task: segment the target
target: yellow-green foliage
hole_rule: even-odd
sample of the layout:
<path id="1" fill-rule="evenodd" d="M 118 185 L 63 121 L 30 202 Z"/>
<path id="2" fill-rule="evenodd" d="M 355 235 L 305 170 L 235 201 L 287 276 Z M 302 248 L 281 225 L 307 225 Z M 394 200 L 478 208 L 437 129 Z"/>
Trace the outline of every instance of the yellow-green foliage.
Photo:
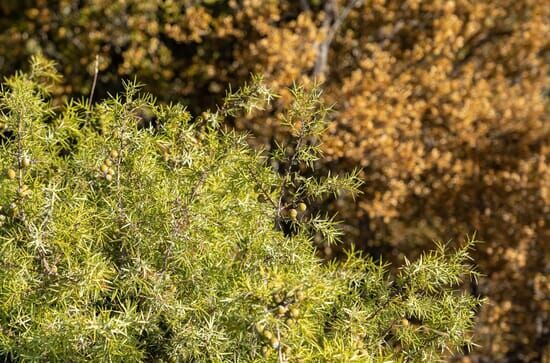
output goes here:
<path id="1" fill-rule="evenodd" d="M 2 130 L 0 196 L 0 358 L 13 361 L 171 361 L 175 362 L 238 361 L 295 361 L 318 362 L 434 360 L 470 345 L 470 331 L 478 299 L 454 291 L 464 274 L 475 277 L 467 262 L 471 242 L 448 256 L 443 246 L 404 266 L 393 279 L 382 265 L 352 253 L 339 264 L 321 264 L 310 239 L 313 234 L 336 244 L 338 232 L 334 222 L 308 210 L 307 204 L 324 193 L 356 192 L 356 177 L 327 178 L 327 183 L 300 176 L 293 163 L 309 163 L 318 157 L 318 144 L 305 142 L 321 132 L 326 110 L 318 100 L 318 89 L 309 93 L 298 87 L 293 90 L 295 101 L 286 114 L 285 122 L 296 131 L 292 155 L 281 149 L 277 156 L 286 171 L 280 174 L 265 165 L 265 157 L 249 148 L 245 136 L 219 127 L 223 118 L 259 108 L 275 96 L 256 79 L 238 92 L 230 93 L 221 107 L 194 120 L 180 105 L 159 106 L 134 83 L 126 83 L 124 93 L 89 108 L 86 102 L 73 102 L 60 109 L 52 108 L 47 87 L 56 77 L 51 64 L 36 59 L 29 74 L 19 74 L 6 81 L 0 99 Z"/>

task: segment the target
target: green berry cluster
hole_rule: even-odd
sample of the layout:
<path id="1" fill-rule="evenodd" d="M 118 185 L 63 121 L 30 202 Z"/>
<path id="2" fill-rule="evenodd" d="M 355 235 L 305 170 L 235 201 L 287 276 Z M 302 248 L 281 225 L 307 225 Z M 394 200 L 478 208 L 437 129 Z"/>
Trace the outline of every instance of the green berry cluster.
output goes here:
<path id="1" fill-rule="evenodd" d="M 266 343 L 262 347 L 262 354 L 267 357 L 272 350 L 280 350 L 284 356 L 288 356 L 291 351 L 290 346 L 281 342 L 281 338 L 284 334 L 285 330 L 289 330 L 296 326 L 298 320 L 301 316 L 301 312 L 298 305 L 305 300 L 305 294 L 302 289 L 295 289 L 291 291 L 280 290 L 272 294 L 271 302 L 269 308 L 271 321 L 273 322 L 271 329 L 265 321 L 256 323 L 256 331 Z M 278 333 L 274 334 L 274 329 Z"/>
<path id="2" fill-rule="evenodd" d="M 113 167 L 113 162 L 118 159 L 119 155 L 119 151 L 112 149 L 109 154 L 109 157 L 105 158 L 105 159 L 99 168 L 100 173 L 100 177 L 104 178 L 106 181 L 111 182 L 115 173 L 115 171 Z"/>
<path id="3" fill-rule="evenodd" d="M 14 218 L 19 215 L 20 209 L 17 202 L 32 195 L 32 189 L 21 181 L 17 188 L 17 200 L 16 200 L 9 204 L 8 208 L 3 209 L 0 205 L 0 227 L 4 224 L 8 216 L 9 217 Z M 22 156 L 18 158 L 18 167 L 14 168 L 8 168 L 5 172 L 5 176 L 8 180 L 13 181 L 17 178 L 18 174 L 16 169 L 20 171 L 22 176 L 25 169 L 27 169 L 32 165 L 32 161 L 30 157 L 26 156 Z"/>
<path id="4" fill-rule="evenodd" d="M 307 205 L 303 202 L 300 202 L 283 211 L 283 216 L 289 219 L 294 222 L 298 221 L 299 217 L 303 216 L 307 209 Z"/>
<path id="5" fill-rule="evenodd" d="M 7 222 L 8 218 L 16 218 L 18 217 L 20 213 L 20 209 L 18 203 L 14 202 L 12 202 L 6 207 L 2 207 L 0 204 L 0 226 L 2 226 Z"/>

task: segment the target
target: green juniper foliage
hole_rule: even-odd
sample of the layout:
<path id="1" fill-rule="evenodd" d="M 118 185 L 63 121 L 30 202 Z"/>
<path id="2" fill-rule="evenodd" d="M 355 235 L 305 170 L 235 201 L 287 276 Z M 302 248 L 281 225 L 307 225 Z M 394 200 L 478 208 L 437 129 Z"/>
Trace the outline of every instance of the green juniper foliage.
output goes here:
<path id="1" fill-rule="evenodd" d="M 283 120 L 296 137 L 292 145 L 282 145 L 271 158 L 280 172 L 267 165 L 265 155 L 248 147 L 245 136 L 222 128 L 224 119 L 258 109 L 275 97 L 257 78 L 238 92 L 230 92 L 221 108 L 193 119 L 182 105 L 157 105 L 151 96 L 139 94 L 139 85 L 128 82 L 125 93 L 91 107 L 84 100 L 71 102 L 62 109 L 53 109 L 48 100 L 48 86 L 58 78 L 52 65 L 36 58 L 29 74 L 18 74 L 6 80 L 1 94 L 0 207 L 0 359 L 10 361 L 102 361 L 124 362 L 149 361 L 198 362 L 360 362 L 437 360 L 471 345 L 470 331 L 478 299 L 456 291 L 464 276 L 475 277 L 467 261 L 471 240 L 460 250 L 450 253 L 442 245 L 417 261 L 405 264 L 393 278 L 385 266 L 352 251 L 342 261 L 321 263 L 311 240 L 315 237 L 337 244 L 339 234 L 335 221 L 309 209 L 309 203 L 327 193 L 356 193 L 358 184 L 356 177 L 328 176 L 322 180 L 307 179 L 302 172 L 319 158 L 318 135 L 323 132 L 326 109 L 319 101 L 319 90 L 294 89 L 295 102 Z"/>

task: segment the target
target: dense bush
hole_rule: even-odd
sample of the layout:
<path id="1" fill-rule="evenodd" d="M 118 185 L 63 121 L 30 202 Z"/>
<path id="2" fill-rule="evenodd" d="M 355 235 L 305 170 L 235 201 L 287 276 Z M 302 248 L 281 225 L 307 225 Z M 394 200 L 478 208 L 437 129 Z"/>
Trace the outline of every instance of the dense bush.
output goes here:
<path id="1" fill-rule="evenodd" d="M 229 120 L 232 125 L 255 132 L 259 144 L 273 145 L 289 136 L 277 118 L 293 98 L 286 89 L 295 79 L 307 84 L 316 77 L 325 79 L 326 99 L 335 105 L 334 122 L 326 139 L 324 166 L 346 170 L 362 166 L 365 185 L 356 205 L 344 197 L 327 200 L 346 222 L 345 232 L 367 249 L 402 261 L 403 256 L 418 253 L 428 240 L 454 238 L 477 229 L 479 238 L 485 241 L 476 257 L 482 271 L 488 275 L 476 291 L 490 299 L 480 314 L 478 327 L 482 356 L 491 361 L 536 361 L 549 352 L 550 320 L 550 266 L 549 189 L 550 125 L 547 100 L 550 8 L 545 1 L 522 0 L 480 1 L 458 0 L 338 0 L 316 1 L 226 0 L 114 1 L 94 0 L 26 1 L 7 0 L 1 4 L 0 67 L 4 73 L 14 71 L 29 55 L 39 51 L 61 63 L 66 82 L 52 91 L 61 94 L 89 94 L 96 53 L 100 55 L 98 94 L 120 90 L 118 77 L 138 75 L 160 98 L 186 100 L 195 112 L 221 98 L 225 83 L 240 84 L 255 70 L 266 74 L 266 82 L 283 96 L 275 103 L 272 112 Z M 329 256 L 335 250 L 328 246 L 324 249 Z"/>
<path id="2" fill-rule="evenodd" d="M 385 266 L 351 252 L 340 264 L 321 264 L 311 241 L 313 235 L 335 244 L 340 236 L 335 221 L 309 212 L 308 203 L 326 193 L 355 193 L 358 185 L 355 176 L 328 176 L 322 181 L 302 176 L 297 165 L 308 167 L 320 156 L 316 139 L 324 129 L 326 109 L 320 102 L 318 89 L 307 92 L 296 86 L 292 91 L 295 100 L 285 113 L 284 123 L 295 138 L 291 153 L 288 147 L 276 151 L 273 156 L 287 170 L 281 175 L 264 166 L 265 157 L 248 147 L 245 136 L 221 128 L 224 119 L 263 107 L 274 95 L 257 79 L 237 92 L 229 93 L 221 107 L 194 120 L 181 105 L 159 106 L 150 96 L 140 94 L 137 84 L 127 83 L 124 93 L 93 106 L 83 102 L 71 102 L 64 108 L 52 108 L 48 87 L 58 78 L 50 64 L 35 58 L 30 74 L 21 73 L 5 81 L 0 100 L 2 130 L 0 200 L 0 357 L 8 361 L 263 361 L 318 362 L 434 360 L 471 345 L 469 336 L 478 299 L 454 290 L 464 274 L 475 277 L 467 262 L 471 242 L 448 256 L 443 246 L 400 268 L 395 278 L 389 275 Z"/>

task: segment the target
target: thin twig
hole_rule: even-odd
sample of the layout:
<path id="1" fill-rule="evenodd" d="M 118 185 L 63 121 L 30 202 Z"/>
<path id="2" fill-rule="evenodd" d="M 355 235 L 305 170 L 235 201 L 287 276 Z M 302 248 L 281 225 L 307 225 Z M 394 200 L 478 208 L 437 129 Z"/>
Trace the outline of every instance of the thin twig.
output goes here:
<path id="1" fill-rule="evenodd" d="M 44 245 L 44 241 L 47 236 L 46 228 L 53 216 L 53 214 L 56 196 L 56 188 L 50 186 L 47 190 L 51 191 L 51 197 L 48 202 L 43 220 L 39 227 L 37 227 L 33 224 L 29 223 L 26 219 L 22 221 L 27 230 L 37 243 L 36 244 L 36 252 L 43 268 L 47 275 L 56 275 L 57 271 L 57 267 L 55 265 L 50 265 L 47 259 L 48 251 Z"/>
<path id="2" fill-rule="evenodd" d="M 271 197 L 267 192 L 259 180 L 258 176 L 257 175 L 253 169 L 247 164 L 246 166 L 251 174 L 252 174 L 254 181 L 256 182 L 260 189 L 261 195 L 262 195 L 272 204 L 275 209 L 278 209 L 278 207 Z"/>
<path id="3" fill-rule="evenodd" d="M 23 150 L 22 139 L 23 127 L 22 123 L 23 123 L 21 112 L 18 112 L 18 123 L 17 128 L 18 126 L 17 139 L 17 154 L 18 182 L 18 186 L 19 190 L 21 190 L 23 182 L 23 164 L 22 166 Z"/>
<path id="4" fill-rule="evenodd" d="M 280 191 L 280 195 L 278 200 L 277 211 L 277 225 L 281 226 L 280 221 L 281 213 L 283 208 L 282 204 L 287 190 L 287 180 L 291 173 L 293 164 L 294 164 L 301 148 L 303 144 L 303 141 L 305 137 L 305 130 L 306 126 L 304 122 L 300 130 L 300 131 L 294 152 L 292 156 L 289 160 L 281 179 Z"/>
<path id="5" fill-rule="evenodd" d="M 99 69 L 99 55 L 96 54 L 95 61 L 94 76 L 92 85 L 88 101 L 88 108 L 90 109 L 91 107 L 94 94 L 97 82 L 98 75 Z"/>
<path id="6" fill-rule="evenodd" d="M 283 363 L 284 362 L 281 347 L 281 339 L 279 327 L 277 324 L 276 329 L 277 335 L 277 339 L 279 343 L 277 348 L 278 352 L 278 361 L 279 363 Z"/>
<path id="7" fill-rule="evenodd" d="M 44 230 L 51 220 L 53 216 L 54 209 L 56 196 L 55 188 L 50 188 L 51 194 L 51 198 L 47 206 L 46 216 L 45 216 L 43 221 L 40 227 L 40 231 L 36 231 L 46 236 L 46 232 Z M 46 251 L 44 247 L 39 250 L 39 254 L 42 261 L 43 266 L 46 271 L 47 275 L 54 275 L 57 273 L 57 269 L 55 265 L 51 266 L 49 264 L 46 257 Z"/>

